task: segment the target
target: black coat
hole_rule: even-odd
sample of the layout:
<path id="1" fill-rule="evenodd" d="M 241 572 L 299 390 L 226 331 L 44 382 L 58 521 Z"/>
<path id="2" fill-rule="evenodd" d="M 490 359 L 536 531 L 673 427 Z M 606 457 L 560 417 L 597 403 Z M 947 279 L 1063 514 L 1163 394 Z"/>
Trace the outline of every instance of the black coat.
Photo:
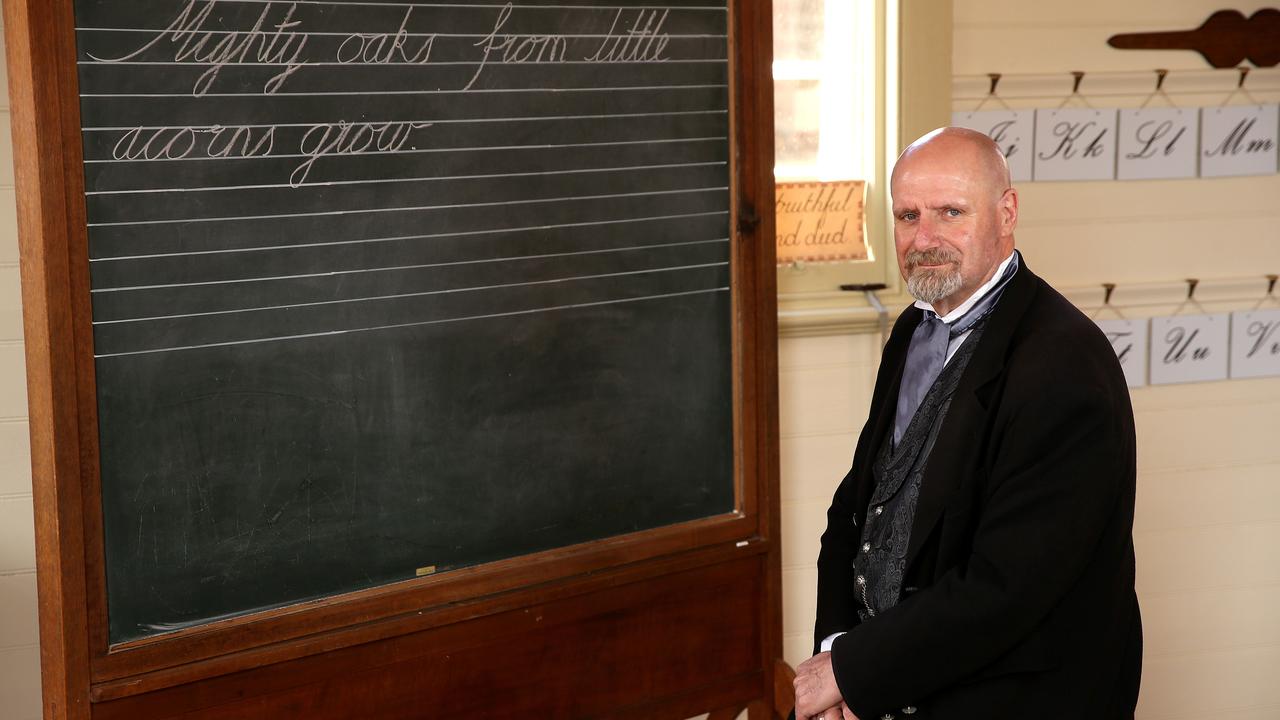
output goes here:
<path id="1" fill-rule="evenodd" d="M 1116 357 L 1100 329 L 1024 265 L 1007 286 L 962 377 L 926 467 L 910 540 L 901 603 L 859 624 L 852 567 L 873 486 L 870 470 L 875 454 L 893 427 L 896 400 L 908 346 L 922 311 L 912 307 L 901 315 L 885 348 L 867 422 L 859 438 L 852 468 L 835 492 L 818 562 L 818 598 L 815 646 L 832 633 L 846 631 L 831 650 L 835 675 L 847 703 L 862 720 L 882 717 L 995 720 L 1009 718 L 1109 720 L 1132 717 L 1141 675 L 1141 628 L 1134 583 L 1132 528 L 1135 493 L 1135 432 L 1128 390 Z"/>

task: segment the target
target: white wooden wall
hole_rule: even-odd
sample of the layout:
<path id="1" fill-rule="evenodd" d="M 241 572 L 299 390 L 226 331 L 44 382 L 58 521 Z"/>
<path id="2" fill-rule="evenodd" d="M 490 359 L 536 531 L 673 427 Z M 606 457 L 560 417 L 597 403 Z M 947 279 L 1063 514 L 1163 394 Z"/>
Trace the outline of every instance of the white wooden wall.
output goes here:
<path id="1" fill-rule="evenodd" d="M 806 337 L 783 337 L 779 344 L 780 433 L 783 564 L 784 657 L 793 667 L 810 656 L 816 601 L 816 562 L 821 534 L 827 521 L 825 514 L 836 486 L 848 471 L 857 437 L 864 423 L 879 362 L 879 334 L 875 333 Z"/>

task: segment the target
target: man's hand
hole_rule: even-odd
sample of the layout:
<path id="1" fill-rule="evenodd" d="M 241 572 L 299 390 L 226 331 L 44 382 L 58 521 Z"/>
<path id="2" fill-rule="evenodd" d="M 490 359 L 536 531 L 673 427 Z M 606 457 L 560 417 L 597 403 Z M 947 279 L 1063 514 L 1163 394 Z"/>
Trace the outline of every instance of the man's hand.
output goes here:
<path id="1" fill-rule="evenodd" d="M 795 709 L 797 720 L 858 720 L 844 703 L 833 674 L 830 652 L 823 652 L 801 663 L 796 669 L 794 684 L 796 700 Z"/>

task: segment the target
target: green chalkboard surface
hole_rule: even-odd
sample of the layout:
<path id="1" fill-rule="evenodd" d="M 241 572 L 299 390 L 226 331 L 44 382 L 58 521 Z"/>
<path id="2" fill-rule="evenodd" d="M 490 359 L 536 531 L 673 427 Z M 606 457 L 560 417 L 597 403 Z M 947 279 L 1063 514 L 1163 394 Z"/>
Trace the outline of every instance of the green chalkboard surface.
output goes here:
<path id="1" fill-rule="evenodd" d="M 253 611 L 408 579 L 427 566 L 438 572 L 730 512 L 734 509 L 729 235 L 728 20 L 724 2 L 410 2 L 339 0 L 75 0 L 110 639 L 115 644 Z"/>

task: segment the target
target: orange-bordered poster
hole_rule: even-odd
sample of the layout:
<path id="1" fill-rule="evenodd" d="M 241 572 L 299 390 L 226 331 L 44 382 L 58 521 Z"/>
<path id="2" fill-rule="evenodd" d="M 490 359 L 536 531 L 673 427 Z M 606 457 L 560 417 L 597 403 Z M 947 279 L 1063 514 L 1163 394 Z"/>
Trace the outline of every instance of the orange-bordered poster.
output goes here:
<path id="1" fill-rule="evenodd" d="M 861 180 L 825 182 L 779 182 L 776 186 L 777 263 L 782 264 L 797 262 L 825 262 L 867 260 L 868 252 L 865 240 L 864 215 L 866 184 Z"/>

